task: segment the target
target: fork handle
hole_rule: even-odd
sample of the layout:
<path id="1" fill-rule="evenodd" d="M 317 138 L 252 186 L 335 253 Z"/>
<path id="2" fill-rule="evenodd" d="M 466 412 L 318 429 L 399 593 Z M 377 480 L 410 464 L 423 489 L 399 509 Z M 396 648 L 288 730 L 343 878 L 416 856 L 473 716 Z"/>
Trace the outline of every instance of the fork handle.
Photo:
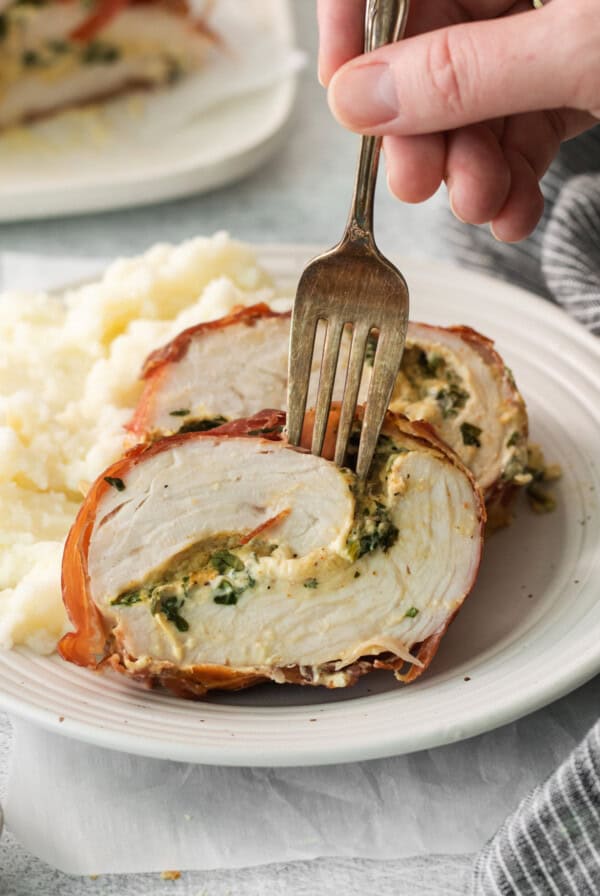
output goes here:
<path id="1" fill-rule="evenodd" d="M 361 140 L 361 144 L 352 203 L 344 240 L 370 245 L 374 245 L 373 232 L 373 205 L 382 137 L 364 136 Z M 409 0 L 368 0 L 366 10 L 364 51 L 368 53 L 386 44 L 394 42 L 403 36 L 409 11 Z"/>

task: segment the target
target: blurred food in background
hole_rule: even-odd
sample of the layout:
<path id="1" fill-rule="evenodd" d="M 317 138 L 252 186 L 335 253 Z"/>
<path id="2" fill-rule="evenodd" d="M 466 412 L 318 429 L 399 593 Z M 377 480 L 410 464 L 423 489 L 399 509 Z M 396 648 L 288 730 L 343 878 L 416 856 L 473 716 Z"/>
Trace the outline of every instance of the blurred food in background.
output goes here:
<path id="1" fill-rule="evenodd" d="M 159 88 L 177 83 L 185 75 L 201 68 L 206 58 L 207 49 L 220 40 L 209 24 L 212 0 L 91 0 L 4 0 L 0 0 L 0 128 L 36 120 L 64 109 L 122 95 L 134 90 Z"/>

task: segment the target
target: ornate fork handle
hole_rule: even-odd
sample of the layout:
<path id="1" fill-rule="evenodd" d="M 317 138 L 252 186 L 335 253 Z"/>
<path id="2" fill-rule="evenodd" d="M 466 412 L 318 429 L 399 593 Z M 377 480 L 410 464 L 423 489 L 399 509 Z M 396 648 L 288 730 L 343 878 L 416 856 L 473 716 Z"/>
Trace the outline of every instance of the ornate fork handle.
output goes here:
<path id="1" fill-rule="evenodd" d="M 373 244 L 373 204 L 381 144 L 381 137 L 365 136 L 362 140 L 357 168 L 354 193 L 349 217 L 343 241 Z M 409 9 L 409 0 L 368 0 L 366 11 L 364 51 L 369 52 L 399 39 L 404 35 Z"/>

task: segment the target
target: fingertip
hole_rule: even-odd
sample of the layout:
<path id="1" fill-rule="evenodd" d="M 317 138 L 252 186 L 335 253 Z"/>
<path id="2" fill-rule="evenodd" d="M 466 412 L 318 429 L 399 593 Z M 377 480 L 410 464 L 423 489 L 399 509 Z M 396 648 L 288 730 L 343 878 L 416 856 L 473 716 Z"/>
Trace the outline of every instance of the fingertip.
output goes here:
<path id="1" fill-rule="evenodd" d="M 441 133 L 423 136 L 407 137 L 385 137 L 383 143 L 386 164 L 388 188 L 395 197 L 404 202 L 413 204 L 425 201 L 435 194 L 443 179 L 445 159 L 445 138 Z"/>
<path id="2" fill-rule="evenodd" d="M 506 202 L 511 184 L 511 177 L 508 165 L 495 134 L 488 125 L 475 125 L 459 129 L 448 137 L 447 165 L 445 177 L 448 188 L 450 206 L 454 215 L 462 222 L 477 225 L 489 222 L 500 212 Z"/>
<path id="3" fill-rule="evenodd" d="M 319 82 L 323 88 L 327 89 L 331 81 L 334 71 L 322 53 L 320 53 L 318 61 L 317 74 Z"/>
<path id="4" fill-rule="evenodd" d="M 468 222 L 458 213 L 456 202 L 453 195 L 453 191 L 451 183 L 447 181 L 448 196 L 448 200 L 450 209 L 455 218 L 460 222 L 464 224 Z"/>
<path id="5" fill-rule="evenodd" d="M 357 132 L 382 134 L 393 129 L 393 123 L 398 113 L 396 88 L 393 74 L 388 64 L 375 61 L 366 56 L 345 64 L 335 72 L 330 82 L 328 92 L 328 102 L 333 115 L 342 125 Z"/>
<path id="6" fill-rule="evenodd" d="M 538 224 L 544 212 L 544 198 L 536 175 L 530 163 L 519 153 L 512 151 L 505 151 L 511 174 L 511 186 L 506 202 L 500 212 L 493 219 L 490 224 L 490 228 L 493 235 L 497 240 L 507 243 L 516 243 L 530 236 Z"/>
<path id="7" fill-rule="evenodd" d="M 327 88 L 335 72 L 345 63 L 361 53 L 363 42 L 363 23 L 365 11 L 365 0 L 318 0 L 319 49 L 318 76 L 320 83 Z"/>

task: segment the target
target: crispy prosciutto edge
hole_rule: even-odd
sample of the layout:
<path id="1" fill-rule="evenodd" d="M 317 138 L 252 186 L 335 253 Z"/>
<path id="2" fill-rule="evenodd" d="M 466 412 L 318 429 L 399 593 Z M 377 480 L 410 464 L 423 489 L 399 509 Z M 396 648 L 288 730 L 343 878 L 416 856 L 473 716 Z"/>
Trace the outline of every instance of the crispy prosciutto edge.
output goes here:
<path id="1" fill-rule="evenodd" d="M 105 471 L 92 486 L 69 533 L 64 550 L 62 572 L 63 599 L 75 631 L 66 634 L 57 646 L 64 659 L 80 666 L 96 669 L 108 666 L 150 687 L 162 685 L 181 697 L 198 698 L 213 690 L 239 690 L 270 680 L 304 685 L 347 686 L 355 684 L 361 676 L 375 669 L 394 670 L 397 679 L 409 683 L 419 677 L 429 666 L 449 625 L 460 607 L 431 635 L 415 648 L 413 654 L 418 662 L 411 665 L 392 653 L 362 657 L 340 671 L 335 671 L 335 661 L 318 667 L 292 666 L 274 669 L 236 669 L 224 666 L 204 664 L 182 669 L 168 662 L 133 670 L 125 666 L 123 654 L 90 595 L 88 568 L 89 546 L 100 499 L 111 486 L 106 480 L 120 478 L 139 462 L 187 440 L 210 437 L 245 437 L 273 441 L 284 441 L 285 412 L 267 409 L 252 417 L 230 422 L 207 432 L 195 432 L 170 436 L 149 445 L 138 445 Z M 436 449 L 469 478 L 477 500 L 480 525 L 480 552 L 486 519 L 485 505 L 480 491 L 471 474 L 458 457 L 437 435 L 428 422 L 412 422 L 400 415 L 389 415 L 401 431 L 430 448 Z M 481 553 L 463 601 L 475 584 Z"/>
<path id="2" fill-rule="evenodd" d="M 262 319 L 291 317 L 289 312 L 281 314 L 273 311 L 265 302 L 235 310 L 227 316 L 193 326 L 184 330 L 168 343 L 151 353 L 144 363 L 140 377 L 146 382 L 131 421 L 125 427 L 126 431 L 139 441 L 152 439 L 152 433 L 148 431 L 148 422 L 152 417 L 155 398 L 168 371 L 168 366 L 181 360 L 186 354 L 194 338 L 212 330 L 218 330 L 240 323 L 251 327 Z"/>

